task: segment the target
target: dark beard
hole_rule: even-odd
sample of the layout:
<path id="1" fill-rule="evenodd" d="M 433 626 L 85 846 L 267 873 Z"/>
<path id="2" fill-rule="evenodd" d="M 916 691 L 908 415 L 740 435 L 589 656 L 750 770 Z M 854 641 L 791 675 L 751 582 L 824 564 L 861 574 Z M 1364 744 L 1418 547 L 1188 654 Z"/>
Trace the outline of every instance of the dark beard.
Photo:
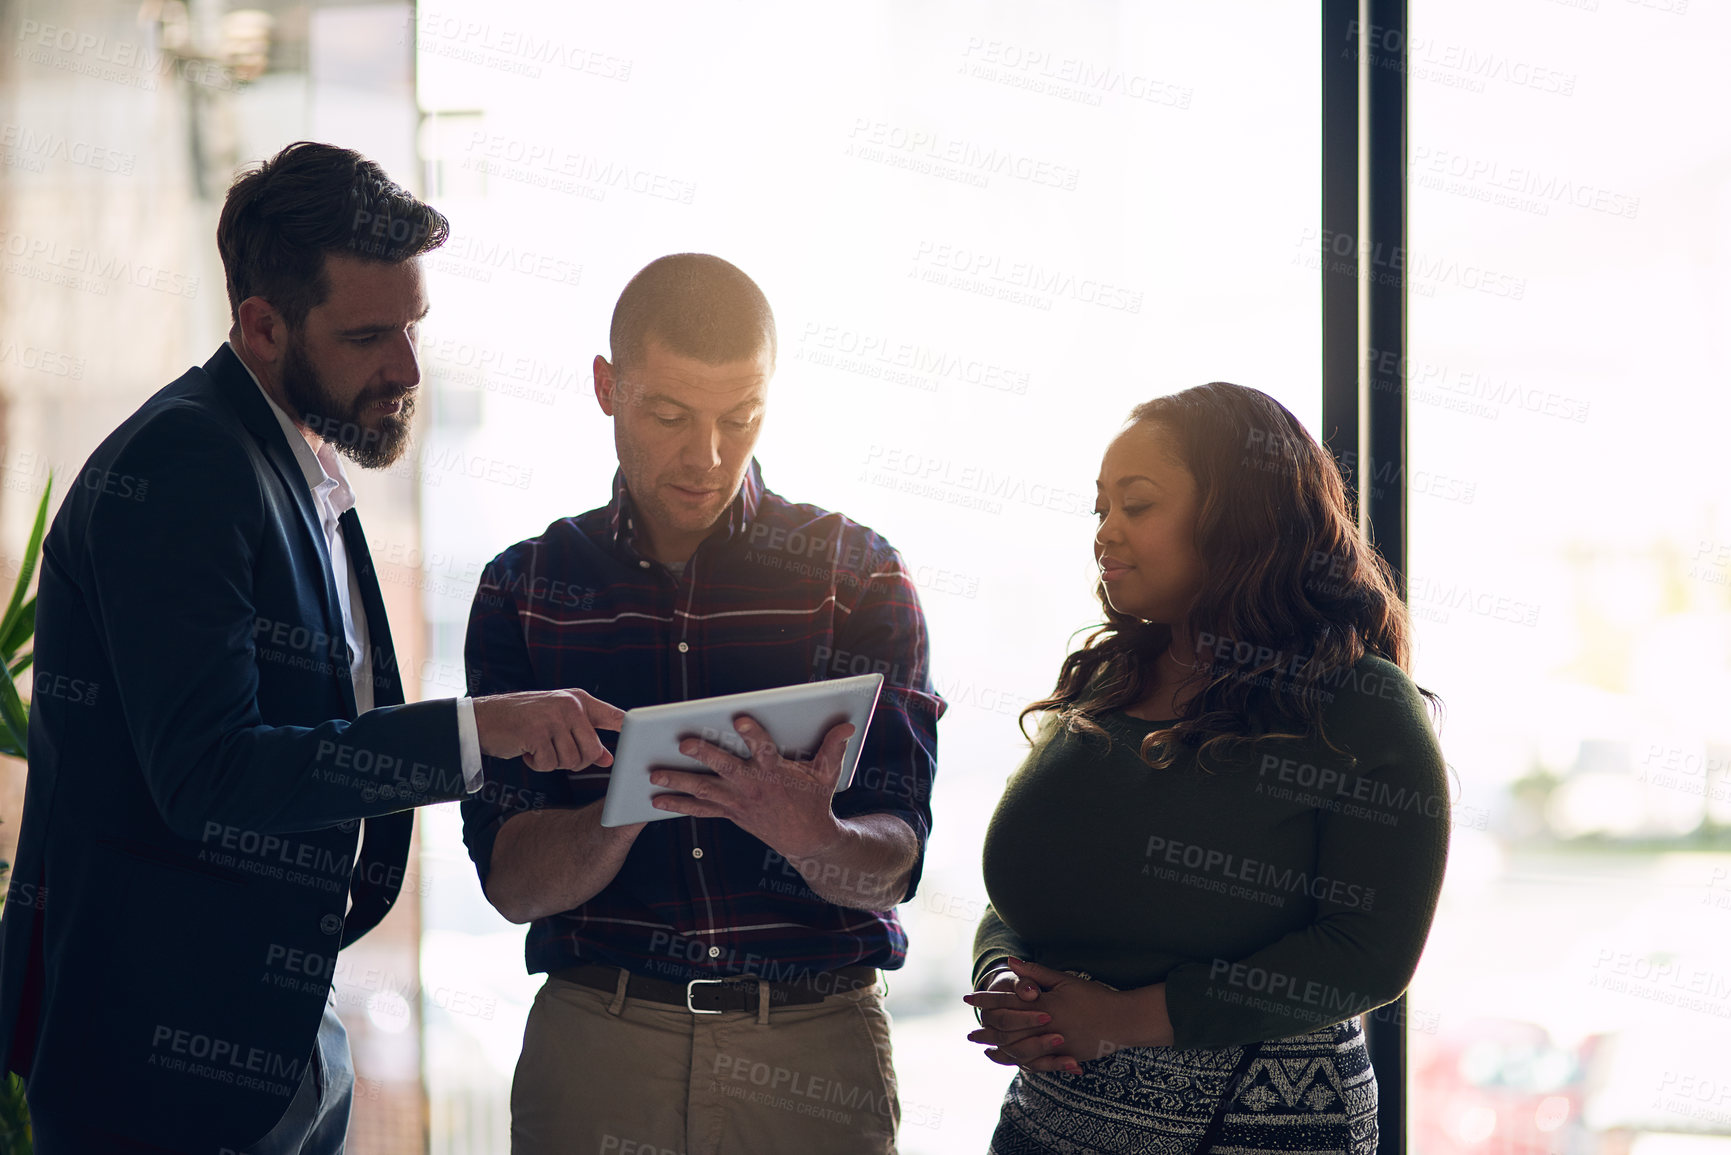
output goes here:
<path id="1" fill-rule="evenodd" d="M 397 398 L 393 390 L 365 390 L 346 408 L 331 395 L 305 353 L 303 342 L 298 334 L 290 339 L 279 379 L 285 397 L 309 429 L 364 469 L 384 468 L 396 462 L 407 447 L 415 400 L 413 392 L 403 396 L 400 412 L 382 418 L 377 428 L 364 427 L 358 418 L 372 404 Z"/>

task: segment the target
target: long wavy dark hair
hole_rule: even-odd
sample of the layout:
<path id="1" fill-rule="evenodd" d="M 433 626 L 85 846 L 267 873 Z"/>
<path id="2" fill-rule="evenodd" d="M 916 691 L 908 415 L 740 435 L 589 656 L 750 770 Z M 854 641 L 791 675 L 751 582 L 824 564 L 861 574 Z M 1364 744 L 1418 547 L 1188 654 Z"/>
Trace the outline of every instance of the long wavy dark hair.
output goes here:
<path id="1" fill-rule="evenodd" d="M 1322 729 L 1322 714 L 1343 676 L 1368 652 L 1408 670 L 1411 625 L 1388 563 L 1369 545 L 1354 520 L 1336 461 L 1282 404 L 1258 390 L 1224 382 L 1214 382 L 1140 404 L 1125 425 L 1153 422 L 1170 435 L 1180 460 L 1197 482 L 1200 501 L 1194 544 L 1204 568 L 1203 584 L 1186 621 L 1197 660 L 1187 679 L 1200 685 L 1174 723 L 1148 734 L 1140 748 L 1141 758 L 1154 767 L 1170 767 L 1180 746 L 1195 749 L 1200 766 L 1263 742 L 1315 737 L 1332 747 Z M 1027 705 L 1019 717 L 1025 737 L 1028 714 L 1050 712 L 1068 732 L 1109 736 L 1096 720 L 1101 714 L 1139 702 L 1156 685 L 1155 664 L 1172 640 L 1169 625 L 1143 621 L 1112 609 L 1102 581 L 1096 588 L 1106 621 L 1064 660 L 1053 694 Z"/>

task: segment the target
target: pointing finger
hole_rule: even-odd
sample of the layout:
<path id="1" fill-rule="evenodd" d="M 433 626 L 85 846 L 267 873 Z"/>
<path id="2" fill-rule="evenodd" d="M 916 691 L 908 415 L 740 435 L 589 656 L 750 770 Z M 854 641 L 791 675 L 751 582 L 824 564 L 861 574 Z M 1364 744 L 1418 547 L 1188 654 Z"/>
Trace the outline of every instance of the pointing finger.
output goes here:
<path id="1" fill-rule="evenodd" d="M 624 718 L 624 711 L 587 693 L 579 692 L 584 714 L 595 728 L 616 731 L 621 728 Z"/>

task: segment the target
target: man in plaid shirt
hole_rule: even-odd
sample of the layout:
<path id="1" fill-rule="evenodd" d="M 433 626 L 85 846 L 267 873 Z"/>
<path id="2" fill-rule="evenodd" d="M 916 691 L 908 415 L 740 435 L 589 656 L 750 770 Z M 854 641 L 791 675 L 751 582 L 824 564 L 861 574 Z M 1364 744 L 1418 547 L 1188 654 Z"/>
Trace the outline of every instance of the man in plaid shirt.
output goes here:
<path id="1" fill-rule="evenodd" d="M 464 836 L 489 901 L 511 922 L 528 922 L 527 969 L 550 974 L 531 1011 L 511 1096 L 514 1155 L 562 1152 L 893 1151 L 899 1111 L 877 971 L 902 966 L 907 940 L 893 909 L 915 893 L 928 834 L 940 700 L 929 683 L 927 632 L 912 581 L 896 551 L 881 536 L 839 514 L 790 502 L 765 489 L 753 455 L 777 353 L 773 314 L 755 282 L 716 256 L 683 253 L 653 261 L 628 283 L 612 316 L 609 359 L 594 359 L 596 398 L 613 423 L 619 462 L 611 501 L 505 550 L 486 570 L 472 608 L 465 656 L 471 694 L 578 687 L 620 710 L 875 671 L 887 679 L 850 788 L 832 795 L 850 725 L 835 726 L 811 762 L 784 760 L 748 718 L 737 725 L 754 752 L 749 762 L 692 739 L 681 746 L 716 775 L 656 771 L 655 780 L 681 792 L 656 798 L 677 819 L 613 828 L 598 825 L 611 757 L 582 772 L 535 773 L 519 759 L 485 761 L 487 790 L 463 802 Z"/>

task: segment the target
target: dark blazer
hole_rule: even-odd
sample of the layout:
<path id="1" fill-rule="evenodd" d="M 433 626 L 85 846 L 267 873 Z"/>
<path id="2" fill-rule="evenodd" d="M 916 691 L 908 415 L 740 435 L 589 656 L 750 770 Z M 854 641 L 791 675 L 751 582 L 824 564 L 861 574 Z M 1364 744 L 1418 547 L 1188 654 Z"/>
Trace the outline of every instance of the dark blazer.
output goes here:
<path id="1" fill-rule="evenodd" d="M 456 705 L 450 698 L 405 706 L 376 576 L 352 511 L 344 538 L 364 593 L 378 707 L 358 719 L 340 612 L 315 503 L 282 429 L 241 361 L 228 345 L 156 394 L 105 440 L 74 479 L 46 538 L 39 587 L 27 782 L 17 857 L 0 928 L 0 1058 L 26 1078 L 33 1113 L 193 1153 L 244 1147 L 281 1119 L 311 1054 L 338 951 L 377 923 L 397 896 L 416 806 L 463 796 Z"/>

